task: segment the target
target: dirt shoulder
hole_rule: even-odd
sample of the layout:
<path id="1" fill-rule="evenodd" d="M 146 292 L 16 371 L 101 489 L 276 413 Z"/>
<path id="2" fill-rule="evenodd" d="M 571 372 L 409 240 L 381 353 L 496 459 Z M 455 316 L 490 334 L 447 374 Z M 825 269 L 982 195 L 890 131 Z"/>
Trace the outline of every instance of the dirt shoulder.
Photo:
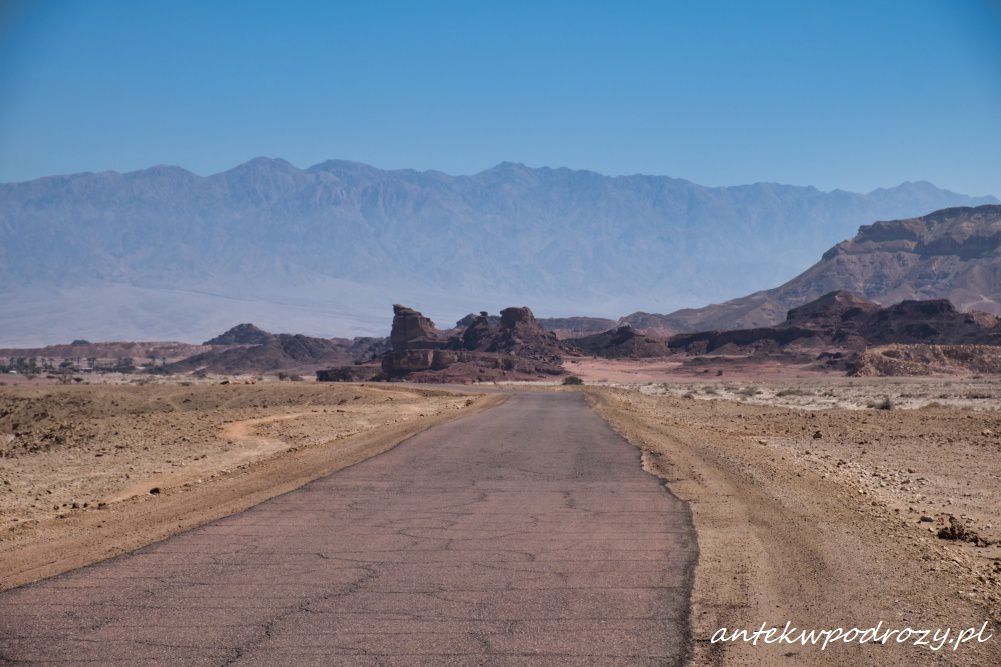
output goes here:
<path id="1" fill-rule="evenodd" d="M 7 388 L 0 392 L 0 523 L 0 590 L 43 578 L 133 549 L 246 508 L 389 449 L 417 432 L 504 401 L 504 395 L 475 396 L 419 388 L 299 383 L 217 385 L 89 386 L 58 388 Z"/>
<path id="2" fill-rule="evenodd" d="M 988 622 L 996 631 L 1001 614 L 998 548 L 941 540 L 935 535 L 948 513 L 963 514 L 957 507 L 962 492 L 970 526 L 993 538 L 1001 511 L 997 457 L 997 413 L 943 408 L 903 411 L 833 409 L 810 411 L 725 401 L 649 395 L 630 389 L 588 388 L 591 404 L 619 433 L 642 449 L 645 467 L 663 478 L 672 492 L 691 505 L 700 551 L 692 597 L 694 664 L 729 665 L 822 664 L 883 665 L 948 664 L 1001 665 L 1001 639 L 935 652 L 911 645 L 836 644 L 821 652 L 818 647 L 709 642 L 719 628 L 781 627 L 788 621 L 799 628 L 871 627 L 880 621 L 889 628 L 968 628 Z M 919 495 L 922 508 L 908 506 Z"/>

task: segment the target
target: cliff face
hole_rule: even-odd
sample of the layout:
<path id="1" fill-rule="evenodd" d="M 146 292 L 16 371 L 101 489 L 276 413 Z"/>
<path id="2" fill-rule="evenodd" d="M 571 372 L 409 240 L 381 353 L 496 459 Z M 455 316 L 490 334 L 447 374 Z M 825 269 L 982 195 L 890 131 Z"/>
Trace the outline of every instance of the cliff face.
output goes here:
<path id="1" fill-rule="evenodd" d="M 945 209 L 920 218 L 880 222 L 862 227 L 856 236 L 831 248 L 817 264 L 795 279 L 773 291 L 775 298 L 786 301 L 812 298 L 815 292 L 836 289 L 848 290 L 884 304 L 890 304 L 908 300 L 948 299 L 959 310 L 979 310 L 1001 315 L 1001 206 L 988 206 Z"/>
<path id="2" fill-rule="evenodd" d="M 892 304 L 907 300 L 947 299 L 960 311 L 975 310 L 1001 315 L 1001 205 L 943 209 L 922 217 L 878 222 L 861 227 L 857 235 L 829 249 L 819 262 L 797 277 L 779 287 L 704 308 L 683 310 L 666 315 L 637 313 L 622 319 L 638 328 L 669 332 L 749 328 L 774 325 L 781 322 L 786 311 L 834 291 L 845 290 L 881 304 Z"/>
<path id="3" fill-rule="evenodd" d="M 444 346 L 447 342 L 447 335 L 436 328 L 434 322 L 418 311 L 408 307 L 397 304 L 393 306 L 394 315 L 390 337 L 391 349 L 400 350 L 412 347 L 432 348 Z"/>

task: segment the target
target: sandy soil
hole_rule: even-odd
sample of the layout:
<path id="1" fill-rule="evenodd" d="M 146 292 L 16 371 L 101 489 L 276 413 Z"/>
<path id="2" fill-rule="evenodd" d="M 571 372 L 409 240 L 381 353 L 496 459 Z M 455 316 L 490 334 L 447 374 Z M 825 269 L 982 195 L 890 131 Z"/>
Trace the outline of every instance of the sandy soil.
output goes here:
<path id="1" fill-rule="evenodd" d="M 408 436 L 501 397 L 481 398 L 422 388 L 279 382 L 248 384 L 154 384 L 143 386 L 104 385 L 53 387 L 24 386 L 0 388 L 0 589 L 52 574 L 138 546 L 251 505 L 387 449 Z"/>
<path id="2" fill-rule="evenodd" d="M 893 409 L 907 409 L 944 407 L 983 410 L 1001 411 L 1001 376 L 987 376 L 979 378 L 932 377 L 910 378 L 852 378 L 834 375 L 823 377 L 760 378 L 752 380 L 717 379 L 695 382 L 683 380 L 635 385 L 644 393 L 710 400 L 722 399 L 751 404 L 777 406 L 813 410 L 831 408 L 868 409 L 887 404 Z"/>
<path id="3" fill-rule="evenodd" d="M 765 378 L 824 378 L 833 376 L 830 372 L 818 370 L 811 364 L 798 365 L 778 360 L 765 360 L 743 357 L 709 356 L 695 359 L 681 356 L 658 359 L 642 359 L 567 358 L 564 363 L 564 368 L 567 372 L 580 377 L 587 383 L 630 383 L 671 382 L 700 379 L 709 381 L 722 380 L 746 380 L 755 381 Z"/>
<path id="4" fill-rule="evenodd" d="M 817 405 L 805 394 L 774 396 L 783 390 L 759 384 L 760 394 L 730 392 L 744 402 L 692 392 L 692 387 L 588 388 L 593 405 L 623 435 L 643 450 L 646 467 L 663 478 L 674 493 L 691 504 L 701 552 L 694 585 L 692 617 L 696 664 L 859 664 L 883 665 L 946 664 L 1001 665 L 1001 640 L 935 653 L 920 647 L 839 645 L 821 653 L 817 648 L 708 643 L 717 628 L 781 626 L 788 620 L 803 628 L 868 627 L 881 620 L 890 627 L 968 627 L 1001 620 L 1001 548 L 936 537 L 951 515 L 961 519 L 980 540 L 999 540 L 1001 511 L 1001 412 L 969 407 L 935 407 L 910 410 L 857 409 L 867 395 L 912 394 L 916 404 L 938 394 L 989 391 L 933 382 L 901 384 L 869 380 L 870 385 L 816 382 L 800 389 L 816 392 Z M 795 407 L 764 405 L 769 394 L 774 400 L 804 401 L 807 405 Z M 829 392 L 849 407 L 824 408 Z M 989 383 L 996 405 L 1001 394 L 998 383 Z"/>

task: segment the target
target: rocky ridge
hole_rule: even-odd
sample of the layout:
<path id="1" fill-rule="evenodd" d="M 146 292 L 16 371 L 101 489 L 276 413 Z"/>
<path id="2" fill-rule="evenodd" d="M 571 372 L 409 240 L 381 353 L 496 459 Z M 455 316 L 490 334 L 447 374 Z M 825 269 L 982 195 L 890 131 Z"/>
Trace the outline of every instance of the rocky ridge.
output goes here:
<path id="1" fill-rule="evenodd" d="M 626 324 L 603 332 L 575 338 L 568 340 L 585 354 L 612 359 L 623 358 L 641 358 L 664 357 L 673 353 L 664 339 L 643 333 Z"/>
<path id="2" fill-rule="evenodd" d="M 976 312 L 961 313 L 947 300 L 907 300 L 884 308 L 874 302 L 845 291 L 835 291 L 787 312 L 786 321 L 776 326 L 679 334 L 669 339 L 668 346 L 671 350 L 693 354 L 719 353 L 758 354 L 795 351 L 806 352 L 834 348 L 859 353 L 867 347 L 892 344 L 955 345 L 1001 345 L 1001 321 L 994 315 Z"/>
<path id="3" fill-rule="evenodd" d="M 318 366 L 364 362 L 383 352 L 387 346 L 386 339 L 365 337 L 352 339 L 336 338 L 329 339 L 295 334 L 273 334 L 245 322 L 204 343 L 211 349 L 163 366 L 161 372 L 178 373 L 197 371 L 234 374 L 283 371 L 296 372 L 313 372 Z"/>

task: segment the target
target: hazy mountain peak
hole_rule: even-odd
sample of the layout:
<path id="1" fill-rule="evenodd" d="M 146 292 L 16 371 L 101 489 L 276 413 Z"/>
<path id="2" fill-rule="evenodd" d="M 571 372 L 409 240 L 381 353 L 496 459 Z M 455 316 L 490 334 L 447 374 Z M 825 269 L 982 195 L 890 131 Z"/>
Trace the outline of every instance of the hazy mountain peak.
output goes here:
<path id="1" fill-rule="evenodd" d="M 358 172 L 377 173 L 382 170 L 364 163 L 354 161 L 339 159 L 329 159 L 311 166 L 305 170 L 308 172 Z"/>
<path id="2" fill-rule="evenodd" d="M 526 175 L 531 175 L 549 170 L 545 167 L 537 168 L 531 168 L 520 162 L 503 161 L 494 166 L 476 174 L 476 176 L 491 175 L 499 176 Z"/>
<path id="3" fill-rule="evenodd" d="M 220 173 L 224 175 L 230 174 L 260 173 L 272 171 L 285 172 L 300 172 L 302 171 L 284 159 L 260 156 L 251 159 L 226 171 Z"/>
<path id="4" fill-rule="evenodd" d="M 174 165 L 157 165 L 145 169 L 126 173 L 127 176 L 136 177 L 149 176 L 167 178 L 198 178 L 197 175 L 181 167 Z M 104 172 L 107 173 L 117 173 L 115 172 Z"/>

